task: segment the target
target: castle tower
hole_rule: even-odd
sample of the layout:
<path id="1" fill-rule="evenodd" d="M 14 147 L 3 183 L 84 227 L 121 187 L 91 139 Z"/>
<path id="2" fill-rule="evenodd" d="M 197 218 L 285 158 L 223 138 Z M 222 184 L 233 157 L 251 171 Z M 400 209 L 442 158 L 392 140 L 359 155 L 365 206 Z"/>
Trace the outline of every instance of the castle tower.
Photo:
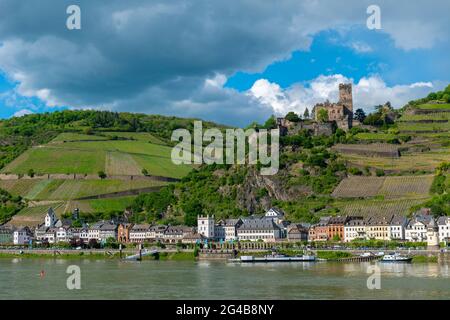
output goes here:
<path id="1" fill-rule="evenodd" d="M 434 218 L 432 217 L 431 216 L 431 220 L 427 228 L 427 248 L 431 249 L 435 249 L 439 248 L 439 241 L 438 234 L 439 230 Z"/>
<path id="2" fill-rule="evenodd" d="M 352 90 L 352 86 L 349 82 L 349 84 L 345 84 L 341 83 L 340 85 L 339 83 L 339 103 L 344 105 L 352 114 L 353 111 L 353 107 Z"/>
<path id="3" fill-rule="evenodd" d="M 208 214 L 205 218 L 205 216 L 199 215 L 197 221 L 197 225 L 198 233 L 202 235 L 207 238 L 212 239 L 215 237 L 215 231 L 214 233 L 215 225 L 214 215 L 210 216 Z"/>

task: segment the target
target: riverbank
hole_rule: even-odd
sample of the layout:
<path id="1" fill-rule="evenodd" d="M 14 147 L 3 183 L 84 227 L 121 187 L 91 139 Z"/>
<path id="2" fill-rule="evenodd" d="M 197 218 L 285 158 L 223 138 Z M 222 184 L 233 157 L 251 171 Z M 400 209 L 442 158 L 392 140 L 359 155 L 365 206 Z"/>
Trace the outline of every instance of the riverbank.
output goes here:
<path id="1" fill-rule="evenodd" d="M 136 254 L 136 251 L 122 251 L 122 253 L 118 250 L 4 250 L 6 251 L 0 250 L 0 258 L 14 258 L 37 259 L 119 259 Z M 193 261 L 197 258 L 194 255 L 194 250 L 185 250 L 181 251 L 173 250 L 169 250 L 165 251 L 162 251 L 152 256 L 145 256 L 141 258 L 144 260 L 156 260 Z"/>
<path id="2" fill-rule="evenodd" d="M 0 250 L 0 258 L 50 259 L 104 259 L 108 260 L 115 259 L 123 259 L 129 256 L 136 254 L 136 250 L 109 250 L 105 249 L 87 250 L 70 250 L 66 249 L 60 250 L 47 250 L 43 249 L 21 250 L 10 250 Z M 201 252 L 196 255 L 193 249 L 184 249 L 180 250 L 172 249 L 159 249 L 157 253 L 153 255 L 143 256 L 142 260 L 181 261 L 214 260 L 225 261 L 233 257 L 232 252 L 211 251 L 205 252 Z M 431 251 L 427 252 L 421 251 L 406 253 L 413 256 L 412 263 L 450 263 L 450 252 Z M 312 251 L 318 258 L 330 261 L 338 261 L 343 262 L 347 259 L 358 257 L 361 253 L 348 250 L 344 251 L 327 250 Z M 258 251 L 242 251 L 237 256 L 246 255 L 262 256 L 271 252 L 265 250 Z M 292 256 L 303 254 L 303 250 L 298 250 L 287 249 L 278 251 L 280 253 Z"/>

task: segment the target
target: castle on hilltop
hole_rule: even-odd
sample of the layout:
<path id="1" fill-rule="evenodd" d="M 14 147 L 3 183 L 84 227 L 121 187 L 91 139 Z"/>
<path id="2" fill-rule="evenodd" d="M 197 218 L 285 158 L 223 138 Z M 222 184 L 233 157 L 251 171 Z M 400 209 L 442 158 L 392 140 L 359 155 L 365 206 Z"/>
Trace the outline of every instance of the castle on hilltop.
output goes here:
<path id="1" fill-rule="evenodd" d="M 352 88 L 352 84 L 345 84 L 341 83 L 339 86 L 339 101 L 336 103 L 331 103 L 327 101 L 323 103 L 319 103 L 314 106 L 313 111 L 316 121 L 318 120 L 319 110 L 323 109 L 327 110 L 328 114 L 328 121 L 335 121 L 338 128 L 345 130 L 349 130 L 352 126 L 353 118 L 353 109 Z"/>
<path id="2" fill-rule="evenodd" d="M 313 107 L 312 112 L 314 114 L 313 121 L 307 118 L 298 120 L 298 121 L 286 119 L 286 117 L 280 117 L 276 119 L 278 127 L 282 136 L 289 135 L 295 135 L 301 130 L 307 130 L 316 135 L 330 135 L 338 128 L 348 131 L 353 125 L 353 109 L 352 88 L 352 84 L 345 84 L 341 83 L 339 86 L 339 101 L 335 103 L 326 102 L 317 104 Z M 319 116 L 321 108 L 327 110 L 327 119 L 325 120 Z"/>

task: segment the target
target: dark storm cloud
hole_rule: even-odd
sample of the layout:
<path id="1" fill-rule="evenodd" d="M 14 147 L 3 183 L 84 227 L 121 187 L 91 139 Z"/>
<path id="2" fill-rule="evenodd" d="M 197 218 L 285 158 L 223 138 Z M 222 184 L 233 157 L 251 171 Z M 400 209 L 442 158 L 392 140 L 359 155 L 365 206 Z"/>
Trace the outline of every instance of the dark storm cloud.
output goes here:
<path id="1" fill-rule="evenodd" d="M 223 122 L 246 122 L 254 118 L 265 118 L 272 110 L 262 106 L 249 96 L 230 89 L 212 88 L 204 83 L 218 74 L 229 76 L 238 71 L 259 71 L 275 60 L 288 58 L 292 51 L 309 47 L 311 34 L 324 29 L 349 24 L 365 24 L 367 1 L 349 1 L 344 4 L 334 1 L 217 1 L 203 0 L 181 1 L 124 1 L 120 0 L 100 1 L 74 1 L 48 0 L 32 1 L 0 0 L 0 67 L 10 79 L 19 83 L 18 92 L 28 96 L 37 96 L 50 105 L 66 105 L 76 107 L 106 108 L 164 114 L 193 115 Z M 82 15 L 82 30 L 70 31 L 66 28 L 66 7 L 72 4 L 80 5 Z M 406 37 L 399 28 L 394 27 L 400 47 L 404 41 L 408 47 L 414 47 L 414 42 Z M 426 24 L 424 30 L 440 30 L 432 24 Z M 404 10 L 410 10 L 406 2 L 397 6 L 407 5 Z"/>

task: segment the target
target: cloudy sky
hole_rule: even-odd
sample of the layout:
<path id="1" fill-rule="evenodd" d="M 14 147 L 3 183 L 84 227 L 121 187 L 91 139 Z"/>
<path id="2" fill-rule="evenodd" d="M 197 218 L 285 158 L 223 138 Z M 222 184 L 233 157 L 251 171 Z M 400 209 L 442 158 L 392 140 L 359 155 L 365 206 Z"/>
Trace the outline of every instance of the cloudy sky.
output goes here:
<path id="1" fill-rule="evenodd" d="M 338 82 L 353 82 L 355 105 L 370 111 L 374 105 L 389 101 L 397 108 L 409 101 L 445 87 L 450 81 L 449 58 L 450 0 L 387 1 L 334 0 L 263 0 L 186 0 L 182 1 L 154 0 L 82 0 L 0 0 L 0 118 L 70 108 L 88 108 L 138 112 L 201 118 L 227 124 L 244 126 L 253 121 L 262 121 L 272 114 L 283 115 L 290 110 L 303 113 L 304 109 L 326 99 L 336 100 Z M 367 7 L 375 3 L 381 8 L 381 30 L 369 30 L 366 25 Z M 67 30 L 67 7 L 73 3 L 81 8 L 81 30 Z"/>

